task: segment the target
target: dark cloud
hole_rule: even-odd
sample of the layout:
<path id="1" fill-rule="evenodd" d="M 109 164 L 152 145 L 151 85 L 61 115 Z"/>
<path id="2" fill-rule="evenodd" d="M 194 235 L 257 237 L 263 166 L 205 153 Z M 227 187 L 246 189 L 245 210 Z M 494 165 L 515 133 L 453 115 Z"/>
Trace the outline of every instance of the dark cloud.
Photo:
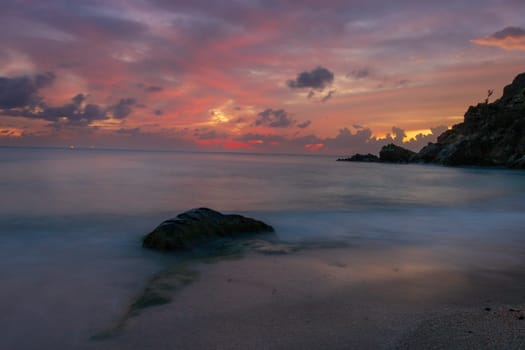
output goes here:
<path id="1" fill-rule="evenodd" d="M 145 92 L 150 93 L 154 93 L 163 91 L 165 89 L 161 86 L 153 85 L 147 85 L 143 83 L 140 83 L 136 86 Z"/>
<path id="2" fill-rule="evenodd" d="M 106 107 L 91 103 L 87 103 L 87 96 L 83 94 L 78 94 L 71 98 L 70 102 L 59 106 L 51 106 L 46 103 L 42 97 L 38 95 L 38 90 L 49 85 L 54 81 L 55 77 L 53 73 L 37 74 L 33 77 L 0 78 L 0 114 L 16 117 L 45 120 L 51 122 L 50 126 L 57 128 L 61 128 L 67 126 L 88 126 L 96 121 L 107 120 L 112 118 L 119 119 L 124 119 L 131 113 L 136 101 L 132 98 L 121 99 L 117 104 Z"/>
<path id="3" fill-rule="evenodd" d="M 297 127 L 302 129 L 306 128 L 311 125 L 311 121 L 309 120 L 306 121 L 301 123 L 299 123 L 298 122 Z"/>
<path id="4" fill-rule="evenodd" d="M 22 107 L 38 103 L 39 98 L 37 94 L 39 89 L 49 86 L 55 79 L 55 75 L 49 71 L 48 73 L 38 74 L 32 77 L 27 76 L 15 77 L 11 78 L 5 77 L 0 77 L 0 109 L 9 109 Z"/>
<path id="5" fill-rule="evenodd" d="M 115 133 L 120 134 L 133 136 L 137 135 L 141 133 L 141 129 L 138 127 L 134 128 L 121 128 L 117 130 L 114 131 Z"/>
<path id="6" fill-rule="evenodd" d="M 100 106 L 93 104 L 82 105 L 85 100 L 85 95 L 79 94 L 72 98 L 70 103 L 67 103 L 61 106 L 48 106 L 44 103 L 39 104 L 37 107 L 27 106 L 25 108 L 5 110 L 3 111 L 6 115 L 17 116 L 26 118 L 46 120 L 52 122 L 51 126 L 55 127 L 68 126 L 87 126 L 91 123 L 97 120 L 103 120 L 109 118 L 104 110 Z"/>
<path id="7" fill-rule="evenodd" d="M 199 138 L 201 140 L 209 140 L 224 139 L 228 138 L 228 135 L 224 133 L 219 133 L 215 130 L 202 131 L 198 129 L 196 129 L 194 135 L 195 136 Z"/>
<path id="8" fill-rule="evenodd" d="M 402 143 L 404 139 L 407 136 L 405 130 L 394 126 L 393 128 L 392 126 L 392 132 L 394 136 L 394 138 L 393 140 L 397 142 Z"/>
<path id="9" fill-rule="evenodd" d="M 163 115 L 164 112 L 162 110 L 158 109 L 154 111 L 154 114 L 158 116 Z"/>
<path id="10" fill-rule="evenodd" d="M 322 103 L 326 102 L 330 99 L 331 99 L 333 95 L 336 91 L 337 90 L 330 90 L 321 100 Z"/>
<path id="11" fill-rule="evenodd" d="M 124 98 L 126 99 L 121 99 L 117 104 L 108 108 L 108 111 L 112 112 L 114 118 L 118 119 L 122 119 L 128 116 L 132 111 L 132 106 L 136 104 L 136 100 L 132 98 Z"/>
<path id="12" fill-rule="evenodd" d="M 265 126 L 273 128 L 287 128 L 296 126 L 297 128 L 304 129 L 311 125 L 311 120 L 300 122 L 294 119 L 283 109 L 266 109 L 258 114 L 258 116 L 253 125 L 256 126 Z M 240 118 L 235 122 L 239 123 L 244 121 L 244 118 Z"/>
<path id="13" fill-rule="evenodd" d="M 86 100 L 86 96 L 83 94 L 78 94 L 72 98 L 73 103 L 76 105 L 80 105 Z"/>
<path id="14" fill-rule="evenodd" d="M 163 91 L 163 87 L 159 86 L 148 86 L 143 89 L 147 92 L 152 93 L 159 92 Z"/>
<path id="15" fill-rule="evenodd" d="M 473 43 L 484 46 L 492 46 L 507 50 L 520 50 L 525 51 L 525 29 L 520 27 L 507 27 L 502 30 L 494 33 L 488 37 L 484 37 L 471 40 Z"/>
<path id="16" fill-rule="evenodd" d="M 525 29 L 524 29 L 520 27 L 507 27 L 502 30 L 494 33 L 491 37 L 497 39 L 514 38 L 518 38 L 525 37 Z"/>
<path id="17" fill-rule="evenodd" d="M 371 74 L 371 73 L 370 69 L 366 68 L 362 68 L 354 70 L 346 75 L 347 79 L 351 77 L 357 79 L 361 79 L 369 77 Z"/>
<path id="18" fill-rule="evenodd" d="M 321 91 L 326 87 L 332 84 L 334 80 L 334 74 L 329 69 L 320 66 L 310 71 L 305 71 L 297 75 L 296 79 L 287 81 L 287 86 L 294 89 L 309 88 Z"/>
<path id="19" fill-rule="evenodd" d="M 262 125 L 274 128 L 284 128 L 292 126 L 297 122 L 291 118 L 285 110 L 281 109 L 275 110 L 271 109 L 267 109 L 257 115 L 258 117 L 255 122 L 256 126 Z"/>
<path id="20" fill-rule="evenodd" d="M 314 90 L 310 90 L 307 96 L 308 99 L 310 99 L 314 97 L 315 95 L 315 94 Z"/>
<path id="21" fill-rule="evenodd" d="M 34 83 L 37 89 L 39 89 L 47 86 L 51 84 L 55 79 L 55 74 L 51 72 L 48 72 L 44 73 L 35 75 L 34 79 Z"/>
<path id="22" fill-rule="evenodd" d="M 375 144 L 377 140 L 372 137 L 372 131 L 367 128 L 361 129 L 356 131 L 356 133 L 352 133 L 348 128 L 341 128 L 337 136 L 333 138 L 328 138 L 321 141 L 328 149 L 333 151 L 347 149 L 351 152 L 354 152 L 355 150 L 370 149 L 375 149 L 376 145 Z"/>

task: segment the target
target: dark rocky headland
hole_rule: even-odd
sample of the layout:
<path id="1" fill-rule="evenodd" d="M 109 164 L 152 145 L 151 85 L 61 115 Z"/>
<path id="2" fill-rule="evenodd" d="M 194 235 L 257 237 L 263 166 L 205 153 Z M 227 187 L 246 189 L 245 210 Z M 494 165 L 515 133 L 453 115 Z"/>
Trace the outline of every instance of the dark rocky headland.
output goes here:
<path id="1" fill-rule="evenodd" d="M 463 122 L 454 126 L 440 135 L 435 143 L 430 143 L 417 153 L 393 144 L 386 145 L 382 148 L 378 157 L 370 154 L 366 155 L 357 154 L 349 158 L 342 158 L 337 161 L 357 161 L 395 163 L 432 163 L 453 166 L 494 166 L 525 169 L 525 72 L 516 77 L 512 83 L 504 88 L 502 97 L 491 103 L 485 102 L 470 107 L 465 114 Z"/>

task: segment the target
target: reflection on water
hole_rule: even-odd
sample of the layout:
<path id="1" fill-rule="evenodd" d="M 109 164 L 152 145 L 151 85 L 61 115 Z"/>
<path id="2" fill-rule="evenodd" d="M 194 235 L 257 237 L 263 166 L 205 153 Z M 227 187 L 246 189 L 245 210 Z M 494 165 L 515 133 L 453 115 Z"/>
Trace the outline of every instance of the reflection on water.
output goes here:
<path id="1" fill-rule="evenodd" d="M 276 238 L 270 245 L 257 239 L 244 247 L 250 253 L 241 260 L 198 267 L 201 278 L 178 294 L 174 306 L 181 312 L 204 317 L 213 303 L 221 303 L 224 313 L 231 308 L 255 307 L 278 294 L 286 300 L 323 297 L 344 290 L 366 306 L 369 295 L 386 303 L 410 300 L 431 303 L 441 298 L 453 298 L 489 281 L 499 281 L 512 292 L 512 277 L 504 273 L 524 265 L 525 173 L 517 171 L 467 168 L 456 169 L 433 166 L 365 164 L 337 162 L 331 157 L 96 151 L 0 149 L 0 260 L 0 310 L 1 348 L 70 348 L 91 347 L 87 339 L 119 320 L 134 301 L 138 300 L 153 276 L 174 263 L 174 257 L 143 250 L 140 245 L 141 237 L 163 220 L 189 208 L 207 206 L 221 211 L 245 213 L 267 222 L 276 228 Z M 174 317 L 169 306 L 140 316 L 133 324 L 148 328 L 147 322 L 160 322 L 154 317 Z M 210 289 L 218 292 L 212 297 L 206 296 Z"/>

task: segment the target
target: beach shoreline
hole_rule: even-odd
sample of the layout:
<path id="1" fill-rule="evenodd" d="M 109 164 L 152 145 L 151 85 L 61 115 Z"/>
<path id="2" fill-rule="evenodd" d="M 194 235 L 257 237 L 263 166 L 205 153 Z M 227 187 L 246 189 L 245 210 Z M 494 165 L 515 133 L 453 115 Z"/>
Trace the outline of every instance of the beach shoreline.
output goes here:
<path id="1" fill-rule="evenodd" d="M 365 250 L 361 249 L 321 249 L 281 255 L 267 255 L 252 253 L 240 259 L 193 266 L 199 271 L 199 279 L 176 292 L 171 303 L 143 310 L 139 316 L 131 318 L 123 329 L 113 337 L 96 343 L 96 349 L 109 349 L 117 347 L 140 349 L 153 347 L 159 349 L 306 349 L 411 349 L 415 348 L 462 349 L 468 348 L 519 349 L 525 340 L 524 326 L 525 290 L 525 274 L 520 267 L 514 266 L 502 269 L 464 270 L 419 259 L 425 252 L 409 252 L 401 250 L 393 255 L 408 254 L 406 259 L 395 264 L 387 259 L 365 266 L 364 256 L 384 254 L 382 249 Z"/>

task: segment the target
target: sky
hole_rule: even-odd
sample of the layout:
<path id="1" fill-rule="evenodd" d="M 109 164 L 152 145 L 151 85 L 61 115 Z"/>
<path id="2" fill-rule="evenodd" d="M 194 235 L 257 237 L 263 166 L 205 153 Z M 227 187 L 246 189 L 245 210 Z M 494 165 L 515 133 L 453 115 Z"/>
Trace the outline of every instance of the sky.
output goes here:
<path id="1" fill-rule="evenodd" d="M 36 146 L 304 153 L 344 154 L 377 152 L 383 144 L 393 142 L 418 150 L 448 128 L 462 121 L 468 106 L 486 100 L 488 88 L 495 90 L 491 100 L 500 97 L 503 87 L 525 68 L 525 0 L 395 0 L 238 0 L 232 1 L 186 0 L 3 0 L 0 15 L 0 146 Z"/>

